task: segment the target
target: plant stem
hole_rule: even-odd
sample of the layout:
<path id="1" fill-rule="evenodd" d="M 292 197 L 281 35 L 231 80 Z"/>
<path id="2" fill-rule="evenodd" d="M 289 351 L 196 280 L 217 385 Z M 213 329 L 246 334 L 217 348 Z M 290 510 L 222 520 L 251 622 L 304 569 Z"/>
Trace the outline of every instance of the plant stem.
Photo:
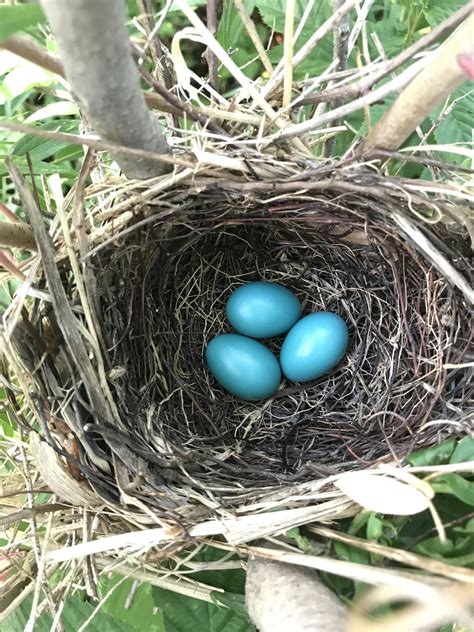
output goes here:
<path id="1" fill-rule="evenodd" d="M 107 141 L 160 154 L 168 153 L 167 143 L 155 120 L 149 112 L 139 85 L 139 75 L 132 57 L 128 34 L 125 25 L 126 18 L 124 0 L 75 0 L 71 3 L 60 0 L 40 0 L 57 41 L 66 76 L 83 111 L 99 135 Z M 169 169 L 164 163 L 134 156 L 118 150 L 113 155 L 128 178 L 144 179 L 160 175 Z"/>
<path id="2" fill-rule="evenodd" d="M 458 29 L 440 48 L 425 67 L 404 89 L 390 108 L 384 114 L 367 136 L 360 149 L 360 154 L 366 154 L 374 149 L 397 150 L 411 133 L 426 119 L 429 114 L 466 80 L 466 75 L 458 60 L 458 56 L 471 52 L 472 46 L 472 35 L 474 31 L 474 14 L 464 22 Z"/>

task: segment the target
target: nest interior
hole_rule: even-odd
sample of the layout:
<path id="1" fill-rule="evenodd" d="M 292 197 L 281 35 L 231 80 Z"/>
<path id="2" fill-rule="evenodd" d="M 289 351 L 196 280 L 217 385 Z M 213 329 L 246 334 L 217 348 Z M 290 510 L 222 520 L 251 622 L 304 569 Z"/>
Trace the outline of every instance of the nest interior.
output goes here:
<path id="1" fill-rule="evenodd" d="M 409 243 L 387 210 L 394 200 L 379 201 L 365 194 L 334 191 L 277 196 L 267 193 L 250 196 L 222 190 L 214 186 L 192 190 L 186 185 L 167 189 L 135 217 L 125 230 L 117 230 L 88 254 L 85 266 L 107 379 L 113 398 L 117 423 L 103 417 L 90 400 L 50 308 L 38 300 L 29 323 L 39 334 L 34 344 L 24 330 L 20 340 L 39 391 L 35 400 L 45 402 L 51 418 L 75 424 L 79 444 L 75 454 L 60 448 L 48 431 L 49 441 L 107 501 L 118 502 L 118 469 L 125 471 L 127 489 L 146 503 L 169 511 L 181 506 L 185 499 L 209 494 L 224 506 L 234 506 L 250 493 L 253 498 L 275 488 L 407 456 L 412 450 L 444 437 L 446 418 L 460 427 L 467 422 L 463 404 L 470 388 L 468 372 L 455 367 L 468 359 L 471 332 L 464 297 Z M 241 401 L 226 393 L 209 374 L 204 361 L 205 346 L 212 336 L 231 330 L 225 318 L 225 303 L 231 291 L 243 282 L 260 279 L 276 281 L 294 290 L 303 302 L 304 314 L 324 309 L 340 313 L 350 327 L 349 353 L 334 372 L 310 384 L 283 383 L 274 399 L 255 403 Z M 430 228 L 430 238 L 456 258 L 458 267 L 467 269 L 463 240 L 441 228 Z M 60 272 L 73 309 L 83 319 L 76 285 L 67 261 L 62 261 Z M 55 350 L 45 348 L 46 327 L 55 331 Z M 277 354 L 282 338 L 267 342 Z"/>

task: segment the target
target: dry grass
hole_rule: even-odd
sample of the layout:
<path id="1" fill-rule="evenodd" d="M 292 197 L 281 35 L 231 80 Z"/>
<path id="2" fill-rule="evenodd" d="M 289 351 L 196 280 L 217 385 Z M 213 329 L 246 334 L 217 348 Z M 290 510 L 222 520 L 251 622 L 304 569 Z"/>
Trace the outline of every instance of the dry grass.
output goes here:
<path id="1" fill-rule="evenodd" d="M 405 459 L 412 451 L 450 435 L 468 433 L 471 356 L 468 314 L 473 292 L 467 284 L 471 196 L 468 173 L 436 158 L 437 147 L 423 147 L 422 161 L 437 175 L 433 183 L 388 176 L 390 160 L 419 161 L 420 147 L 397 155 L 378 153 L 356 160 L 352 147 L 342 160 L 315 160 L 309 148 L 319 154 L 340 128 L 323 127 L 357 108 L 368 106 L 376 92 L 314 116 L 309 124 L 302 120 L 297 101 L 326 90 L 349 89 L 387 64 L 379 59 L 359 70 L 329 70 L 326 76 L 295 87 L 289 101 L 291 52 L 262 90 L 244 77 L 185 2 L 177 0 L 201 38 L 234 75 L 251 101 L 219 102 L 217 119 L 208 107 L 201 114 L 220 126 L 217 130 L 198 124 L 185 136 L 175 139 L 174 173 L 148 182 L 128 182 L 113 176 L 85 188 L 96 157 L 90 151 L 75 189 L 69 193 L 48 232 L 22 177 L 9 165 L 39 243 L 40 254 L 20 265 L 26 280 L 3 318 L 3 377 L 10 405 L 9 413 L 20 429 L 21 440 L 5 445 L 15 468 L 3 484 L 3 497 L 9 499 L 5 524 L 8 614 L 28 593 L 35 592 L 35 616 L 52 603 L 59 604 L 77 580 L 93 595 L 99 573 L 111 570 L 209 601 L 211 588 L 189 578 L 194 553 L 209 542 L 233 552 L 274 557 L 381 586 L 405 595 L 407 586 L 423 605 L 443 594 L 452 615 L 452 596 L 469 579 L 462 569 L 340 535 L 326 526 L 361 510 L 335 486 L 338 474 L 351 469 L 378 469 L 384 462 L 410 474 Z M 308 311 L 324 308 L 340 312 L 350 325 L 352 343 L 346 362 L 329 378 L 307 385 L 284 384 L 273 400 L 252 407 L 223 393 L 210 378 L 201 357 L 207 339 L 226 328 L 222 310 L 231 288 L 253 278 L 276 280 L 297 290 Z M 279 536 L 292 527 L 302 525 L 320 536 L 345 539 L 416 571 L 374 568 L 296 552 Z M 41 507 L 35 499 L 46 488 L 53 493 L 50 507 Z M 60 568 L 64 579 L 53 589 L 47 589 L 47 578 Z M 279 550 L 251 545 L 262 537 L 281 544 Z M 383 86 L 384 94 L 401 86 L 409 74 Z M 28 521 L 26 532 L 10 527 L 14 519 Z M 334 26 L 332 21 L 321 28 L 311 45 Z M 95 151 L 106 147 L 97 140 L 87 140 Z M 176 567 L 156 564 L 160 559 L 173 559 Z M 339 10 L 343 16 L 355 3 L 347 1 Z M 456 615 L 465 616 L 465 599 Z M 285 115 L 293 107 L 294 123 Z"/>

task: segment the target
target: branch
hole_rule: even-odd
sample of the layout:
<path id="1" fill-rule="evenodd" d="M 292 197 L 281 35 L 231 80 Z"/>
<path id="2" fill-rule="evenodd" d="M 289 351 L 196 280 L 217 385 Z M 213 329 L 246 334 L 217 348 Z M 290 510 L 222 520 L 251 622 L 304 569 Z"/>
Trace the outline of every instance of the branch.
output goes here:
<path id="1" fill-rule="evenodd" d="M 357 98 L 368 93 L 373 86 L 386 76 L 391 73 L 420 52 L 430 46 L 448 32 L 455 28 L 474 11 L 474 1 L 472 0 L 443 22 L 416 42 L 393 58 L 382 65 L 380 69 L 376 70 L 356 83 L 305 97 L 297 101 L 299 106 L 309 103 L 317 103 L 323 101 L 337 101 L 341 99 Z"/>
<path id="2" fill-rule="evenodd" d="M 15 35 L 0 43 L 0 47 L 36 65 L 60 76 L 65 78 L 65 72 L 60 60 L 56 57 L 52 55 L 45 49 L 34 42 L 34 40 L 26 36 L 21 36 Z M 153 109 L 159 110 L 163 112 L 179 113 L 180 109 L 175 108 L 164 99 L 158 95 L 150 92 L 143 91 L 143 95 L 148 106 Z"/>
<path id="3" fill-rule="evenodd" d="M 302 632 L 311 630 L 332 631 L 336 632 L 345 629 L 346 609 L 336 596 L 323 584 L 314 571 L 299 566 L 253 557 L 248 562 L 246 582 L 246 604 L 249 615 L 260 632 Z"/>
<path id="4" fill-rule="evenodd" d="M 218 67 L 218 60 L 216 56 L 210 48 L 207 48 L 204 56 L 208 64 L 209 78 L 209 84 L 214 90 L 218 90 L 219 86 Z M 218 22 L 218 8 L 219 0 L 207 0 L 206 7 L 206 24 L 208 29 L 213 36 L 215 36 L 217 32 Z"/>
<path id="5" fill-rule="evenodd" d="M 0 247 L 17 248 L 25 250 L 32 250 L 36 251 L 36 244 L 31 227 L 26 224 L 19 222 L 0 221 Z"/>
<path id="6" fill-rule="evenodd" d="M 23 58 L 32 63 L 60 76 L 65 77 L 64 69 L 59 59 L 51 54 L 44 48 L 36 44 L 30 37 L 19 35 L 15 35 L 1 42 L 0 47 L 18 56 Z"/>
<path id="7" fill-rule="evenodd" d="M 162 154 L 168 153 L 167 142 L 147 107 L 139 85 L 139 75 L 132 58 L 129 39 L 125 24 L 126 18 L 124 0 L 75 0 L 69 3 L 62 0 L 40 0 L 58 44 L 67 79 L 83 111 L 98 134 L 106 141 Z M 146 179 L 159 175 L 168 170 L 164 164 L 144 158 L 132 157 L 126 153 L 117 150 L 113 155 L 128 178 Z"/>
<path id="8" fill-rule="evenodd" d="M 406 87 L 369 133 L 360 148 L 360 154 L 365 154 L 376 148 L 380 148 L 388 150 L 397 150 L 407 138 L 425 118 L 457 88 L 465 81 L 467 77 L 462 64 L 459 63 L 459 57 L 472 54 L 473 47 L 474 15 L 471 15 L 457 30 L 438 50 L 425 67 Z"/>

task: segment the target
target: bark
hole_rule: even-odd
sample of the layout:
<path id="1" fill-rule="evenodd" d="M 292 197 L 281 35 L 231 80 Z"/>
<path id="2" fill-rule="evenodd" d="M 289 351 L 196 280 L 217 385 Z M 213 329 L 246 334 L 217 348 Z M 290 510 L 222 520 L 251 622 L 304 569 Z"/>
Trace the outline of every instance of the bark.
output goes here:
<path id="1" fill-rule="evenodd" d="M 125 6 L 123 0 L 41 0 L 41 4 L 48 18 L 51 28 L 56 39 L 68 82 L 81 108 L 95 130 L 103 140 L 124 146 L 151 151 L 158 154 L 168 153 L 168 147 L 164 136 L 159 129 L 158 124 L 149 111 L 139 85 L 139 75 L 132 57 L 129 39 L 125 24 Z M 113 156 L 127 177 L 144 179 L 160 175 L 169 170 L 169 164 L 129 155 L 125 150 L 115 152 Z"/>
<path id="2" fill-rule="evenodd" d="M 246 588 L 246 603 L 248 612 L 253 622 L 261 632 L 344 632 L 347 616 L 346 609 L 333 592 L 322 583 L 316 572 L 306 568 L 255 557 L 249 560 L 247 571 Z"/>
<path id="3" fill-rule="evenodd" d="M 367 136 L 360 149 L 360 154 L 365 155 L 375 149 L 383 149 L 396 151 L 414 130 L 426 119 L 429 114 L 469 77 L 465 70 L 465 65 L 461 63 L 465 56 L 472 55 L 473 47 L 474 15 L 471 15 L 441 47 L 425 67 L 400 94 L 390 109 L 386 111 L 382 117 Z"/>

